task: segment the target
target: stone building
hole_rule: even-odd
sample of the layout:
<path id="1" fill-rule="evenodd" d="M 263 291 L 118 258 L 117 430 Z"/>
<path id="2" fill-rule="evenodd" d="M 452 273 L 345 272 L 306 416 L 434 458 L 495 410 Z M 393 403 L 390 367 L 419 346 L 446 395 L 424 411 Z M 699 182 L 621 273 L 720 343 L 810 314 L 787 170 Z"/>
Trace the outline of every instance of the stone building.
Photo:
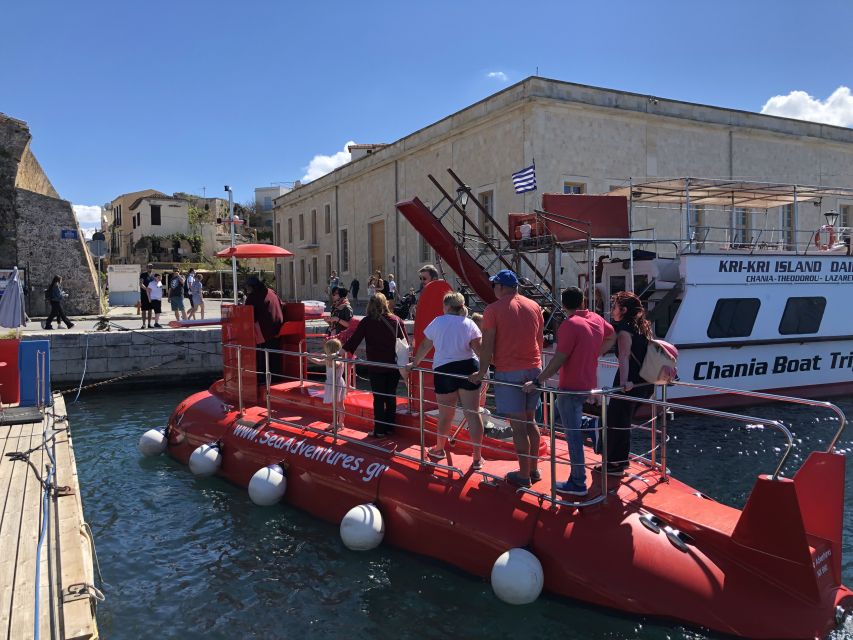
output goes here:
<path id="1" fill-rule="evenodd" d="M 49 307 L 42 293 L 49 285 L 55 274 L 63 277 L 63 287 L 69 294 L 65 307 L 68 314 L 94 314 L 100 311 L 95 268 L 86 247 L 84 238 L 70 203 L 60 198 L 29 147 L 32 137 L 26 122 L 0 114 L 0 268 L 18 267 L 26 270 L 26 282 L 29 288 L 27 310 L 31 316 L 47 314 Z"/>
<path id="2" fill-rule="evenodd" d="M 506 225 L 508 212 L 527 212 L 540 205 L 542 193 L 602 193 L 646 178 L 686 176 L 747 179 L 796 184 L 853 187 L 853 130 L 832 126 L 531 77 L 386 146 L 380 146 L 327 175 L 275 199 L 276 242 L 297 256 L 278 265 L 281 293 L 287 297 L 322 298 L 329 270 L 336 269 L 346 283 L 357 276 L 365 289 L 368 274 L 377 269 L 394 273 L 401 288 L 416 284 L 418 267 L 436 256 L 395 208 L 395 202 L 416 197 L 435 204 L 440 196 L 426 176 L 431 173 L 450 187 L 446 169 L 451 167 L 502 225 Z M 768 213 L 744 211 L 725 215 L 721 223 L 742 229 L 761 223 L 783 228 L 815 228 L 821 224 L 821 212 L 834 207 L 842 214 L 841 225 L 850 226 L 853 202 L 822 202 L 820 207 L 800 207 L 798 215 L 780 209 Z M 680 219 L 635 212 L 633 228 L 654 227 L 661 237 L 681 234 Z M 538 191 L 520 195 L 514 193 L 510 174 L 535 163 Z"/>

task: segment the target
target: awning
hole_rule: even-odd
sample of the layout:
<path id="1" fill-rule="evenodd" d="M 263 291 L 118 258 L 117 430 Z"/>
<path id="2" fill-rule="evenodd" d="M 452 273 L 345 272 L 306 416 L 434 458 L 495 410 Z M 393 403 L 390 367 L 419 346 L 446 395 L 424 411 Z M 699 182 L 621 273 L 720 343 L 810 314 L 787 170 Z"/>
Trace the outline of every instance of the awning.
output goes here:
<path id="1" fill-rule="evenodd" d="M 278 258 L 293 257 L 293 253 L 275 245 L 251 243 L 247 243 L 225 249 L 217 253 L 215 257 L 226 258 L 236 257 L 238 259 L 261 258 Z"/>

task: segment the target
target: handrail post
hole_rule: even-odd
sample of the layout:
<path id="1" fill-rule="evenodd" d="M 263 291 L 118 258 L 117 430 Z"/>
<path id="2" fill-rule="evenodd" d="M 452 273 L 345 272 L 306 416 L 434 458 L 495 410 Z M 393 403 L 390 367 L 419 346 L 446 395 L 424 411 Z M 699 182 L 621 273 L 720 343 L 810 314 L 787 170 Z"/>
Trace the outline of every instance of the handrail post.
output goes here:
<path id="1" fill-rule="evenodd" d="M 663 411 L 661 419 L 662 426 L 661 431 L 661 477 L 663 481 L 667 481 L 667 432 L 668 410 L 666 403 L 667 403 L 667 385 L 661 385 L 661 400 L 663 403 Z"/>
<path id="2" fill-rule="evenodd" d="M 604 498 L 605 504 L 607 501 L 607 467 L 608 463 L 607 448 L 607 396 L 603 394 L 602 398 L 600 427 L 601 457 L 601 493 Z"/>
<path id="3" fill-rule="evenodd" d="M 238 401 L 239 417 L 243 417 L 243 395 L 242 372 L 242 345 L 235 345 L 237 349 L 237 370 L 238 392 Z"/>
<path id="4" fill-rule="evenodd" d="M 271 414 L 271 400 L 270 396 L 271 378 L 269 351 L 268 349 L 264 349 L 265 365 L 266 398 L 266 405 L 268 424 L 270 424 Z"/>
<path id="5" fill-rule="evenodd" d="M 425 438 L 424 427 L 425 429 L 424 420 L 424 381 L 423 370 L 419 369 L 418 373 L 419 375 L 419 420 L 420 442 L 420 454 L 421 462 L 425 461 Z"/>
<path id="6" fill-rule="evenodd" d="M 337 404 L 337 355 L 332 360 L 332 367 L 333 369 L 331 379 L 331 390 L 332 416 L 333 438 L 334 443 L 337 444 L 338 427 Z"/>
<path id="7" fill-rule="evenodd" d="M 651 430 L 650 453 L 652 469 L 656 468 L 657 453 L 656 450 L 657 420 L 659 413 L 659 407 L 654 407 L 652 412 L 651 421 Z M 654 398 L 657 400 L 658 385 L 654 385 Z"/>
<path id="8" fill-rule="evenodd" d="M 555 391 L 550 389 L 548 393 L 550 405 L 549 420 L 550 439 L 549 443 L 550 447 L 550 472 L 551 476 L 550 487 L 550 493 L 553 506 L 556 499 L 556 457 L 555 453 L 556 449 L 555 424 Z"/>

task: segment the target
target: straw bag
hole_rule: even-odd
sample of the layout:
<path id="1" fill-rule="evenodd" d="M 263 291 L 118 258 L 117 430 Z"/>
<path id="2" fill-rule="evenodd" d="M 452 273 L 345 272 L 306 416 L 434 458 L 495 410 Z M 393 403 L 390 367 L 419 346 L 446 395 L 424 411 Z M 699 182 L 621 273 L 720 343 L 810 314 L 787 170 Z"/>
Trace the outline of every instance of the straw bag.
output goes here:
<path id="1" fill-rule="evenodd" d="M 654 339 L 648 341 L 648 347 L 639 372 L 640 377 L 648 383 L 657 384 L 666 384 L 677 378 L 677 365 L 678 351 L 675 346 L 663 340 Z"/>
<path id="2" fill-rule="evenodd" d="M 395 354 L 397 366 L 401 368 L 406 367 L 409 363 L 410 357 L 409 342 L 404 338 L 399 337 L 398 333 L 383 314 L 382 319 L 395 336 Z"/>

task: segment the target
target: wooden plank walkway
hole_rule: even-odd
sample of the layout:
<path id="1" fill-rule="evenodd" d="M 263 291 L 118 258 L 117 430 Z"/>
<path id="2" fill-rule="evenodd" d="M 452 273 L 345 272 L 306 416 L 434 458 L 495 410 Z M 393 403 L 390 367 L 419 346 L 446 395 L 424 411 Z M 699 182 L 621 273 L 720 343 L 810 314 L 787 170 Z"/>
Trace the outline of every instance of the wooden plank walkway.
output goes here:
<path id="1" fill-rule="evenodd" d="M 84 521 L 75 461 L 67 420 L 60 420 L 66 413 L 64 399 L 56 394 L 53 408 L 47 408 L 44 421 L 0 427 L 0 564 L 0 638 L 21 639 L 36 637 L 36 566 L 40 567 L 38 590 L 38 634 L 40 639 L 92 639 L 98 637 L 95 615 L 95 603 L 88 585 L 95 585 L 91 547 Z M 48 497 L 49 523 L 40 553 L 38 543 L 44 517 L 42 484 L 39 478 L 46 479 L 51 460 L 47 448 L 56 462 L 54 486 L 61 489 Z M 12 459 L 6 454 L 32 450 L 28 460 Z M 47 426 L 47 446 L 43 446 Z"/>

